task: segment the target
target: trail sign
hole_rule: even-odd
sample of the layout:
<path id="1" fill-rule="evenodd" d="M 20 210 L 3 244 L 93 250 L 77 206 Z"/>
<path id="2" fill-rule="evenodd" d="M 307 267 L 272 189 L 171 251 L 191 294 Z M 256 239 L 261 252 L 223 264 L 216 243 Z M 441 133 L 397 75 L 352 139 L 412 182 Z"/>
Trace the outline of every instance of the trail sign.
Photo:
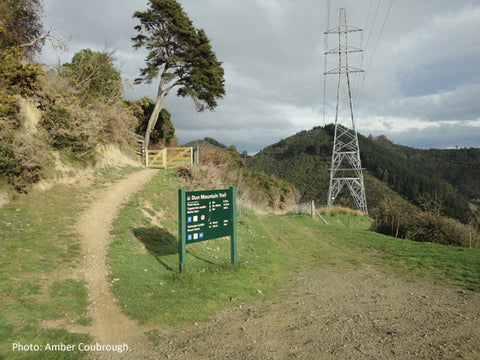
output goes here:
<path id="1" fill-rule="evenodd" d="M 203 191 L 194 191 L 188 192 L 183 189 L 179 189 L 178 193 L 179 213 L 179 266 L 180 272 L 186 268 L 186 245 L 192 243 L 228 236 L 231 237 L 231 263 L 236 265 L 236 188 L 232 187 L 228 189 Z"/>

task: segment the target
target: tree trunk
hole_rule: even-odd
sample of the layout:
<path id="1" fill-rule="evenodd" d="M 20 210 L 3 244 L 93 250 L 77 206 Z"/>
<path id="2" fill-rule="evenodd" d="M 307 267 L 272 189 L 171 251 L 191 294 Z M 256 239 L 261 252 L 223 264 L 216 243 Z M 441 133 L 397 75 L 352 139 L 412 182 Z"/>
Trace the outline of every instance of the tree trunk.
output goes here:
<path id="1" fill-rule="evenodd" d="M 165 79 L 161 78 L 158 90 L 155 106 L 148 123 L 144 138 L 144 145 L 145 151 L 149 151 L 148 150 L 150 139 L 151 134 L 158 120 L 159 115 L 164 105 L 166 97 L 171 89 L 179 83 L 176 82 L 169 86 L 164 90 L 163 87 Z"/>

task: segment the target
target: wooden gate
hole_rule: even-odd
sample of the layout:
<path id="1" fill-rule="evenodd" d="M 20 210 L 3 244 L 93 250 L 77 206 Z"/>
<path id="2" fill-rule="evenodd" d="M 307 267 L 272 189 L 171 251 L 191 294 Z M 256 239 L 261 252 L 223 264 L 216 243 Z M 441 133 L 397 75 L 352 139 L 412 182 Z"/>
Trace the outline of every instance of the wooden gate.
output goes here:
<path id="1" fill-rule="evenodd" d="M 193 147 L 171 147 L 158 150 L 151 150 L 147 151 L 146 162 L 147 167 L 159 168 L 163 168 L 174 167 L 179 165 L 188 164 L 193 164 Z"/>

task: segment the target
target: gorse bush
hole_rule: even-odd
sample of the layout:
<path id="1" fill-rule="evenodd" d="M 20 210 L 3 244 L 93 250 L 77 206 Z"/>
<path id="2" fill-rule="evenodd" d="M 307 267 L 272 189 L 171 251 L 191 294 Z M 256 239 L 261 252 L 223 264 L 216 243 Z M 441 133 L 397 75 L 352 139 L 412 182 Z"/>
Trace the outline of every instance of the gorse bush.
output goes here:
<path id="1" fill-rule="evenodd" d="M 17 47 L 12 47 L 0 51 L 0 174 L 6 177 L 9 182 L 13 184 L 17 190 L 24 191 L 28 183 L 39 181 L 40 176 L 41 162 L 44 158 L 40 155 L 36 156 L 42 149 L 41 142 L 17 132 L 20 126 L 18 96 L 30 96 L 39 88 L 39 77 L 44 73 L 39 65 L 23 62 L 23 52 Z"/>
<path id="2" fill-rule="evenodd" d="M 73 159 L 85 163 L 91 162 L 94 158 L 96 153 L 89 135 L 88 132 L 83 131 L 81 124 L 70 114 L 68 110 L 60 106 L 55 105 L 48 109 L 44 114 L 42 121 L 42 125 L 46 129 L 49 136 L 52 147 L 58 150 L 64 151 Z"/>
<path id="3" fill-rule="evenodd" d="M 103 52 L 93 51 L 89 49 L 84 49 L 74 55 L 71 63 L 64 64 L 61 70 L 60 74 L 69 79 L 72 85 L 76 87 L 79 91 L 81 96 L 86 99 L 102 98 L 106 100 L 118 98 L 121 96 L 123 90 L 120 72 L 116 68 L 114 64 L 114 52 Z"/>
<path id="4" fill-rule="evenodd" d="M 67 79 L 51 71 L 42 74 L 43 70 L 35 72 L 36 66 L 29 67 L 17 59 L 20 65 L 14 69 L 20 74 L 23 69 L 27 69 L 25 77 L 17 83 L 12 80 L 13 75 L 3 68 L 4 73 L 0 77 L 1 84 L 15 84 L 0 88 L 0 172 L 17 191 L 27 191 L 30 185 L 39 181 L 43 175 L 43 171 L 48 164 L 48 154 L 51 149 L 58 150 L 67 158 L 80 165 L 94 165 L 100 145 L 116 144 L 133 154 L 136 144 L 134 133 L 138 123 L 132 109 L 120 97 L 110 98 L 107 102 L 104 98 L 79 96 L 79 89 Z M 29 125 L 34 127 L 34 134 L 29 132 L 25 123 L 31 121 L 27 118 L 30 111 L 24 106 L 30 106 L 41 113 L 40 120 Z M 4 56 L 2 60 L 10 59 Z"/>
<path id="5" fill-rule="evenodd" d="M 138 123 L 132 108 L 119 99 L 112 99 L 107 103 L 101 99 L 92 99 L 88 102 L 80 101 L 75 95 L 75 90 L 65 83 L 53 84 L 50 88 L 49 84 L 58 82 L 58 78 L 50 75 L 44 79 L 45 85 L 42 95 L 45 101 L 45 109 L 42 119 L 42 126 L 48 135 L 49 142 L 52 147 L 65 153 L 71 158 L 84 164 L 92 164 L 97 154 L 97 145 L 117 144 L 124 149 L 135 148 L 134 131 Z M 54 89 L 51 93 L 49 89 Z"/>
<path id="6" fill-rule="evenodd" d="M 42 141 L 31 136 L 21 133 L 12 133 L 7 137 L 0 142 L 0 175 L 5 176 L 9 183 L 19 192 L 26 192 L 30 185 L 37 182 L 41 179 L 42 165 L 46 158 L 45 145 Z"/>
<path id="7" fill-rule="evenodd" d="M 17 47 L 13 47 L 0 52 L 0 122 L 10 121 L 9 130 L 16 127 L 15 116 L 18 110 L 18 106 L 15 97 L 19 95 L 28 96 L 33 94 L 39 87 L 38 79 L 43 74 L 43 70 L 39 65 L 23 62 L 23 52 Z M 4 136 L 6 124 L 0 124 L 0 138 L 2 135 L 2 128 Z"/>

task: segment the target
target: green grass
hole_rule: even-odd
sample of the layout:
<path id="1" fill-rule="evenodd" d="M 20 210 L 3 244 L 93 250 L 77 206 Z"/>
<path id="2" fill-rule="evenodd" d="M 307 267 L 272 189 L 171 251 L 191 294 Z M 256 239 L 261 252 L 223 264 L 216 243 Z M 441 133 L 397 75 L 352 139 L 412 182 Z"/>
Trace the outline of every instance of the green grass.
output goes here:
<path id="1" fill-rule="evenodd" d="M 27 196 L 20 196 L 14 201 L 0 209 L 0 292 L 0 358 L 4 353 L 7 359 L 28 359 L 66 358 L 55 353 L 25 352 L 12 352 L 12 343 L 33 344 L 58 343 L 69 341 L 77 343 L 88 341 L 88 336 L 74 335 L 62 330 L 46 330 L 41 327 L 42 320 L 56 320 L 66 317 L 74 322 L 81 321 L 86 315 L 87 294 L 85 284 L 80 282 L 51 281 L 57 271 L 75 268 L 79 260 L 80 246 L 72 228 L 81 202 L 80 194 L 65 187 L 59 187 L 54 190 L 43 193 L 33 193 Z"/>
<path id="2" fill-rule="evenodd" d="M 186 272 L 179 274 L 179 265 L 177 231 L 178 227 L 177 214 L 177 190 L 181 185 L 173 171 L 162 171 L 123 209 L 114 224 L 113 234 L 115 239 L 111 247 L 109 260 L 112 270 L 113 289 L 126 313 L 144 323 L 156 323 L 161 322 L 173 325 L 204 320 L 216 311 L 226 306 L 255 300 L 263 296 L 267 296 L 278 288 L 282 280 L 277 269 L 281 261 L 279 254 L 274 243 L 258 225 L 257 220 L 252 214 L 240 217 L 238 221 L 238 237 L 243 240 L 238 244 L 239 263 L 235 266 L 230 264 L 230 239 L 219 239 L 187 245 Z M 158 221 L 157 225 L 151 225 L 151 217 Z"/>
<path id="3" fill-rule="evenodd" d="M 80 243 L 74 228 L 78 216 L 88 201 L 88 189 L 64 186 L 57 186 L 47 191 L 33 191 L 27 195 L 16 195 L 14 199 L 0 209 L 0 359 L 77 359 L 86 357 L 87 352 L 34 352 L 12 351 L 13 343 L 43 345 L 48 344 L 71 344 L 88 343 L 92 340 L 86 335 L 69 333 L 65 330 L 45 329 L 42 325 L 43 321 L 56 321 L 87 326 L 91 320 L 87 315 L 87 290 L 85 282 L 69 278 L 69 273 L 74 272 L 80 261 Z M 96 174 L 93 188 L 104 187 L 113 179 L 118 179 L 134 170 L 130 168 L 108 168 Z"/>
<path id="4" fill-rule="evenodd" d="M 344 225 L 346 219 L 328 220 L 332 225 L 328 226 L 320 223 L 310 226 L 319 236 L 323 236 L 333 246 L 344 249 L 346 253 L 360 254 L 355 256 L 361 261 L 368 264 L 374 264 L 386 267 L 390 270 L 400 274 L 413 275 L 430 279 L 436 282 L 458 286 L 469 290 L 480 291 L 480 249 L 471 249 L 460 247 L 441 245 L 430 243 L 422 243 L 399 239 L 375 233 L 368 230 L 368 222 L 364 222 L 363 218 L 351 218 L 357 223 L 348 229 Z"/>
<path id="5" fill-rule="evenodd" d="M 114 224 L 113 234 L 115 239 L 111 247 L 109 261 L 112 271 L 113 290 L 127 314 L 143 323 L 162 323 L 174 326 L 206 320 L 220 309 L 240 303 L 247 303 L 262 299 L 275 299 L 281 292 L 282 286 L 295 279 L 298 272 L 320 266 L 334 269 L 340 266 L 348 270 L 353 270 L 368 264 L 409 277 L 413 275 L 448 285 L 454 285 L 473 290 L 480 290 L 480 250 L 474 250 L 400 240 L 368 231 L 371 223 L 368 218 L 348 215 L 324 216 L 330 225 L 325 225 L 320 219 L 314 220 L 307 216 L 292 215 L 286 216 L 257 216 L 251 212 L 238 218 L 238 266 L 230 265 L 229 239 L 219 239 L 187 245 L 187 273 L 178 274 L 177 209 L 177 188 L 182 187 L 173 171 L 162 171 L 123 209 Z"/>

